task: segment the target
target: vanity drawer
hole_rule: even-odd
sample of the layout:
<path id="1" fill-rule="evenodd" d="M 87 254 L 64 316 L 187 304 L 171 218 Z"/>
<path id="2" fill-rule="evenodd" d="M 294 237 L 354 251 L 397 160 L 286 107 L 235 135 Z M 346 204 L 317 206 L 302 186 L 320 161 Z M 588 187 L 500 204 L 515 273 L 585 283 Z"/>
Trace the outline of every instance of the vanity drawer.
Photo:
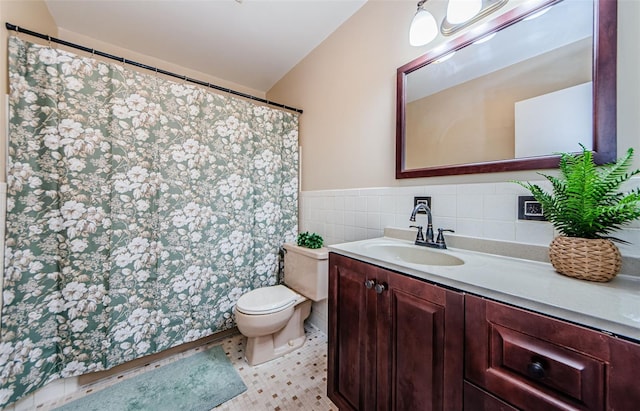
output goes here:
<path id="1" fill-rule="evenodd" d="M 490 330 L 489 368 L 485 371 L 490 385 L 499 387 L 517 385 L 519 390 L 525 391 L 541 397 L 558 397 L 583 405 L 588 409 L 603 409 L 605 363 L 584 354 L 492 323 Z M 509 392 L 502 397 L 508 400 L 513 393 Z"/>
<path id="2" fill-rule="evenodd" d="M 598 332 L 502 304 L 467 295 L 466 304 L 465 341 L 467 345 L 465 369 L 465 378 L 519 409 L 528 410 L 601 410 L 606 409 L 606 373 L 609 357 L 608 337 Z"/>
<path id="3" fill-rule="evenodd" d="M 517 411 L 517 409 L 504 402 L 492 395 L 470 383 L 466 381 L 464 383 L 464 411 Z"/>

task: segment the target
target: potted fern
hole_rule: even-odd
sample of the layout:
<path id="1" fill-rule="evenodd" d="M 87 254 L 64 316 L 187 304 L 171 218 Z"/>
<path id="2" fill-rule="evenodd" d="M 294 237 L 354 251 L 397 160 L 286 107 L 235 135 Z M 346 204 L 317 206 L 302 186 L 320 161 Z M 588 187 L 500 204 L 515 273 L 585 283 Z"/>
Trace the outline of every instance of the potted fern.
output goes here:
<path id="1" fill-rule="evenodd" d="M 556 271 L 568 276 L 586 280 L 605 282 L 611 280 L 619 272 L 621 265 L 621 256 L 619 250 L 612 241 L 624 241 L 608 236 L 611 232 L 620 229 L 623 225 L 640 217 L 640 187 L 625 194 L 618 191 L 621 185 L 630 178 L 640 172 L 640 170 L 629 171 L 633 150 L 629 149 L 624 157 L 611 164 L 596 166 L 593 161 L 592 152 L 582 147 L 582 153 L 562 153 L 559 166 L 560 172 L 559 178 L 541 173 L 552 185 L 552 192 L 548 193 L 537 185 L 526 182 L 515 182 L 529 190 L 537 201 L 541 203 L 544 215 L 561 235 L 553 240 L 549 248 L 550 260 Z"/>

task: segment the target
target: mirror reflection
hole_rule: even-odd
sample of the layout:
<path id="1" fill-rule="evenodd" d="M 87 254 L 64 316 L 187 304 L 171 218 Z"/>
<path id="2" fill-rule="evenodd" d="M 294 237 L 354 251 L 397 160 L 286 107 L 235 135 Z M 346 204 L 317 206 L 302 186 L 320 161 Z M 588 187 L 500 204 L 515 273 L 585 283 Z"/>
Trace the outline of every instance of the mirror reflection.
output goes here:
<path id="1" fill-rule="evenodd" d="M 548 8 L 546 13 L 535 18 L 523 20 L 498 32 L 491 38 L 482 39 L 457 51 L 446 60 L 442 58 L 408 74 L 406 80 L 404 169 L 412 169 L 543 156 L 562 151 L 576 151 L 579 142 L 592 149 L 593 100 L 592 83 L 593 5 L 592 1 L 573 1 L 565 0 Z"/>
<path id="2" fill-rule="evenodd" d="M 434 49 L 398 68 L 396 79 L 397 89 L 396 112 L 396 179 L 553 168 L 558 166 L 559 156 L 551 153 L 559 151 L 579 151 L 575 146 L 582 138 L 586 147 L 592 147 L 594 161 L 598 164 L 613 162 L 617 157 L 616 128 L 617 0 L 521 0 L 512 9 L 457 36 L 438 48 Z M 493 75 L 497 71 L 479 70 L 488 60 L 499 62 L 501 58 L 544 44 L 542 36 L 550 30 L 554 39 L 564 39 L 570 54 L 560 54 L 560 46 L 550 48 L 538 53 L 552 63 L 545 67 L 535 58 L 528 55 L 512 64 L 498 65 L 497 73 L 526 59 L 534 61 L 535 69 L 523 69 L 522 78 L 509 76 L 489 91 L 480 88 L 472 95 L 470 91 L 458 100 L 438 100 L 432 110 L 448 105 L 428 126 L 444 119 L 436 138 L 430 129 L 418 130 L 416 144 L 405 150 L 406 126 L 407 103 L 469 85 L 478 78 Z M 556 25 L 552 22 L 532 31 L 533 41 L 526 44 L 515 42 L 527 38 L 524 34 L 511 34 L 503 45 L 490 47 L 465 58 L 459 57 L 472 48 L 482 45 L 477 42 L 492 33 L 528 23 L 532 20 L 522 20 L 551 5 L 569 7 Z M 528 87 L 536 71 L 546 73 L 544 79 L 552 81 L 530 95 L 524 93 L 496 114 L 485 101 L 495 102 L 499 96 L 514 88 Z M 447 57 L 452 57 L 447 69 L 447 76 L 425 82 L 431 86 L 436 85 L 437 89 L 413 97 L 408 82 L 415 72 L 444 66 Z M 510 129 L 513 149 L 493 149 L 501 142 L 493 135 L 495 130 Z M 408 166 L 407 157 L 417 153 L 419 157 L 433 155 L 435 165 Z M 573 26 L 578 21 L 582 27 L 590 26 L 593 33 L 581 40 L 579 34 L 572 41 L 562 33 L 580 33 L 580 29 Z M 459 135 L 453 132 L 466 129 L 469 139 L 459 141 L 457 147 L 450 142 L 459 140 Z M 578 73 L 586 73 L 575 78 L 563 75 L 572 65 Z M 579 54 L 582 42 L 585 46 L 591 40 L 590 54 Z M 420 112 L 408 121 L 427 123 Z M 583 108 L 589 104 L 591 99 L 591 127 L 587 127 L 589 113 Z M 458 82 L 448 84 L 448 78 L 462 76 Z M 556 144 L 561 141 L 571 142 L 566 149 Z M 572 131 L 576 138 L 565 137 L 566 131 Z M 483 154 L 477 157 L 463 157 L 474 152 Z M 442 159 L 453 152 L 461 156 Z M 590 67 L 578 63 L 590 59 Z M 437 152 L 442 145 L 448 146 L 445 152 Z M 549 85 L 555 82 L 559 83 L 558 90 Z M 467 65 L 471 68 L 466 78 L 461 73 L 467 72 Z M 467 124 L 467 117 L 478 117 Z M 512 151 L 512 157 L 507 157 L 506 151 Z M 426 83 L 417 79 L 411 83 Z M 497 33 L 495 38 L 509 32 Z M 556 111 L 548 107 L 562 107 Z M 428 149 L 421 152 L 422 144 Z M 577 15 L 587 16 L 578 20 Z"/>

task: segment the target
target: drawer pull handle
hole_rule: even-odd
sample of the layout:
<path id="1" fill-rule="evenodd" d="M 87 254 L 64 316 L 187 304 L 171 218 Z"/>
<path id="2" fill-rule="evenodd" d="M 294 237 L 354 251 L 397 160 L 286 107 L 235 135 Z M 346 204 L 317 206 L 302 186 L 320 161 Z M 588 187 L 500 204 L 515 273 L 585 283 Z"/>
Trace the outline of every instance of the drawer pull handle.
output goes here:
<path id="1" fill-rule="evenodd" d="M 367 289 L 371 289 L 375 285 L 375 281 L 374 280 L 368 279 L 369 280 L 365 280 L 364 284 Z"/>
<path id="2" fill-rule="evenodd" d="M 375 288 L 376 293 L 381 294 L 382 294 L 383 291 L 385 291 L 386 287 L 384 284 L 377 284 L 376 283 Z"/>
<path id="3" fill-rule="evenodd" d="M 545 370 L 543 366 L 540 362 L 535 361 L 528 364 L 527 369 L 529 376 L 533 378 L 538 380 L 544 378 L 545 376 Z"/>

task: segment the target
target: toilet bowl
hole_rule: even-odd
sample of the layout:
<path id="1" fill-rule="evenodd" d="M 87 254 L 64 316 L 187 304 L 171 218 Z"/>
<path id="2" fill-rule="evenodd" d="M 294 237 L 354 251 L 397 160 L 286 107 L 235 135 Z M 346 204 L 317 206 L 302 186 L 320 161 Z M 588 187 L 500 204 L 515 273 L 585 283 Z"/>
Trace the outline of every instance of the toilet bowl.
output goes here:
<path id="1" fill-rule="evenodd" d="M 251 365 L 259 364 L 281 356 L 302 346 L 305 340 L 304 320 L 310 315 L 312 301 L 282 285 L 277 285 L 253 290 L 241 296 L 236 305 L 235 313 L 237 326 L 240 332 L 247 337 L 247 345 L 245 355 L 247 362 Z M 268 303 L 264 303 L 266 299 Z"/>
<path id="2" fill-rule="evenodd" d="M 327 298 L 328 286 L 328 256 L 326 248 L 312 250 L 292 244 L 285 244 L 285 267 L 284 284 L 260 288 L 249 291 L 239 298 L 234 309 L 235 318 L 238 329 L 247 339 L 245 358 L 249 365 L 256 365 L 274 359 L 299 348 L 305 343 L 304 321 L 311 312 L 312 301 L 318 301 Z"/>

